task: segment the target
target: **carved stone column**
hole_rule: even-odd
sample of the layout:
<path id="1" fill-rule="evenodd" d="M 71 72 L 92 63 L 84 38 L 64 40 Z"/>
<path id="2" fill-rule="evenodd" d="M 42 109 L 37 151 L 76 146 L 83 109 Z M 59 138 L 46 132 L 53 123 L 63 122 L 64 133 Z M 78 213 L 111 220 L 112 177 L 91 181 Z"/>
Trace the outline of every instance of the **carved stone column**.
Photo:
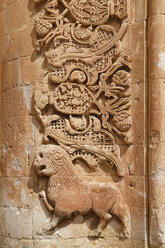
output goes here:
<path id="1" fill-rule="evenodd" d="M 150 2 L 149 27 L 149 96 L 150 100 L 149 105 L 149 178 L 150 192 L 149 197 L 150 219 L 149 227 L 150 237 L 150 247 L 165 247 L 165 190 L 165 37 L 164 33 L 165 29 L 165 0 L 154 0 Z"/>

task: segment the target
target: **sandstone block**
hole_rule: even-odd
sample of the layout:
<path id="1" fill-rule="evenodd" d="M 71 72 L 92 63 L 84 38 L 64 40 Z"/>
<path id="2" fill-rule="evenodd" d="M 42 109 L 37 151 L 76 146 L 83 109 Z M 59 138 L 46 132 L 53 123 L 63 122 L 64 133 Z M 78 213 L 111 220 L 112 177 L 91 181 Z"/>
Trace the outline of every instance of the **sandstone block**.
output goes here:
<path id="1" fill-rule="evenodd" d="M 141 52 L 137 54 L 132 54 L 132 70 L 131 74 L 132 82 L 135 83 L 141 83 L 146 82 L 146 60 L 145 56 L 143 52 Z"/>
<path id="2" fill-rule="evenodd" d="M 10 36 L 12 41 L 12 56 L 15 60 L 15 58 L 31 56 L 32 52 L 33 54 L 34 47 L 33 49 L 32 38 L 32 33 L 33 31 L 32 26 L 26 26 L 22 28 L 12 31 Z"/>
<path id="3" fill-rule="evenodd" d="M 150 233 L 151 237 L 150 244 L 151 242 L 151 247 L 160 247 L 160 248 L 164 246 L 165 242 L 165 226 L 163 222 L 161 221 L 164 217 L 165 211 L 164 209 L 152 209 L 150 213 L 151 217 L 150 228 Z"/>
<path id="4" fill-rule="evenodd" d="M 31 118 L 28 114 L 28 106 L 31 107 L 30 104 L 31 100 L 29 97 L 31 96 L 30 93 L 26 99 L 27 93 L 26 89 L 24 90 L 21 88 L 13 88 L 15 89 L 8 90 L 3 93 L 3 144 L 6 146 L 17 146 L 28 145 L 29 142 L 30 144 L 31 134 Z M 11 117 L 12 114 L 12 119 Z"/>
<path id="5" fill-rule="evenodd" d="M 22 178 L 18 177 L 20 178 L 0 178 L 0 206 L 3 207 L 20 207 L 25 206 L 30 208 L 31 207 L 33 202 L 32 199 L 32 191 L 30 188 L 31 185 L 29 184 L 32 184 L 32 178 Z"/>
<path id="6" fill-rule="evenodd" d="M 151 69 L 150 76 L 151 80 L 156 79 L 164 79 L 165 77 L 164 64 L 165 66 L 165 52 L 160 50 L 159 53 L 155 54 L 153 54 L 151 53 L 150 59 L 151 58 L 151 65 L 152 71 Z"/>
<path id="7" fill-rule="evenodd" d="M 138 208 L 146 208 L 146 192 L 147 178 L 142 176 L 131 176 L 130 179 L 130 202 L 131 208 L 137 207 Z"/>
<path id="8" fill-rule="evenodd" d="M 145 20 L 147 17 L 147 1 L 145 0 L 135 0 L 135 8 L 136 10 L 135 14 L 136 12 L 135 17 L 135 21 L 138 22 L 142 20 Z"/>
<path id="9" fill-rule="evenodd" d="M 5 90 L 13 88 L 19 85 L 20 83 L 20 61 L 19 59 L 15 59 L 15 60 L 8 62 L 4 62 L 3 67 L 4 72 L 3 81 L 3 89 Z"/>
<path id="10" fill-rule="evenodd" d="M 16 239 L 22 239 L 20 240 L 27 239 L 31 239 L 32 237 L 32 211 L 27 208 L 18 208 L 10 207 L 4 209 L 4 215 L 3 222 L 1 222 L 2 227 L 3 226 L 2 234 L 6 237 L 10 237 Z"/>
<path id="11" fill-rule="evenodd" d="M 153 0 L 151 5 L 150 8 L 150 14 L 153 15 L 160 14 L 164 14 L 165 12 L 165 2 L 163 0 L 157 1 L 158 0 Z"/>
<path id="12" fill-rule="evenodd" d="M 165 52 L 164 43 L 165 42 L 164 31 L 163 27 L 165 22 L 165 18 L 164 15 L 159 15 L 155 14 L 157 15 L 152 16 L 150 20 L 149 21 L 149 27 L 150 41 L 149 39 L 150 44 L 149 49 L 151 54 L 159 54 Z M 157 3 L 158 5 L 160 4 L 158 3 Z M 158 8 L 157 11 L 159 11 Z M 156 38 L 160 37 L 159 38 L 159 39 Z M 161 23 L 162 25 L 159 24 Z"/>
<path id="13" fill-rule="evenodd" d="M 43 59 L 41 58 L 36 61 L 32 63 L 32 59 L 31 56 L 27 56 L 29 57 L 22 57 L 21 60 L 21 69 L 22 85 L 26 84 L 30 84 L 34 83 L 38 81 L 40 81 L 41 72 L 42 71 L 38 69 L 41 67 L 41 66 L 43 62 Z"/>
<path id="14" fill-rule="evenodd" d="M 122 248 L 148 248 L 148 245 L 146 241 L 136 240 L 123 240 L 119 241 L 119 247 Z"/>
<path id="15" fill-rule="evenodd" d="M 159 135 L 159 141 L 160 143 L 164 143 L 165 141 L 165 111 L 152 111 L 152 112 L 149 119 L 150 125 L 149 124 L 150 133 L 154 135 L 154 132 L 158 134 L 156 135 Z"/>
<path id="16" fill-rule="evenodd" d="M 146 48 L 146 23 L 144 20 L 142 21 L 131 25 L 131 38 L 130 36 L 131 44 L 131 48 L 130 50 L 132 54 L 137 53 L 139 54 L 141 52 L 145 52 Z"/>
<path id="17" fill-rule="evenodd" d="M 12 239 L 4 237 L 0 237 L 0 247 L 7 248 L 32 248 L 33 246 L 33 241 L 27 240 Z"/>
<path id="18" fill-rule="evenodd" d="M 24 176 L 24 177 L 29 176 L 30 171 L 30 167 L 28 155 L 28 151 L 29 147 L 11 147 L 13 146 L 6 147 L 6 145 L 3 149 L 3 161 L 2 172 L 3 176 L 13 177 Z"/>
<path id="19" fill-rule="evenodd" d="M 131 233 L 132 239 L 135 240 L 147 241 L 147 221 L 146 223 L 147 212 L 146 208 L 142 208 L 134 207 L 132 208 L 131 209 L 131 231 L 132 229 Z"/>
<path id="20" fill-rule="evenodd" d="M 146 118 L 146 113 L 145 98 L 146 100 L 145 91 L 145 87 L 146 87 L 145 83 L 141 83 L 137 82 L 132 85 L 132 108 L 135 110 L 132 112 L 132 116 L 133 134 L 133 141 L 135 145 L 141 145 L 145 144 L 146 134 L 145 126 L 146 124 L 147 119 Z M 138 120 L 137 118 L 138 116 Z"/>
<path id="21" fill-rule="evenodd" d="M 31 24 L 30 20 L 32 21 L 30 17 L 31 16 L 31 12 L 28 10 L 29 9 L 24 7 L 26 6 L 27 8 L 28 5 L 28 0 L 20 1 L 21 0 L 13 2 L 12 3 L 5 6 L 6 8 L 6 14 L 5 18 L 6 24 L 6 30 L 7 32 L 12 31 L 18 29 L 19 29 L 23 26 L 28 24 L 29 25 Z M 15 13 L 15 15 L 12 14 Z M 14 17 L 17 16 L 17 18 Z M 21 8 L 21 12 L 20 10 Z"/>
<path id="22" fill-rule="evenodd" d="M 164 94 L 165 96 L 165 80 L 163 79 L 157 79 L 155 80 L 151 80 L 151 84 L 150 93 L 152 96 L 152 98 L 150 100 L 150 107 L 151 111 L 164 111 L 165 109 Z"/>
<path id="23" fill-rule="evenodd" d="M 146 170 L 145 165 L 146 156 L 145 147 L 141 145 L 132 145 L 128 148 L 127 146 L 121 148 L 123 149 L 121 150 L 123 163 L 127 165 L 128 173 L 131 175 L 139 176 L 143 176 L 146 175 Z"/>
<path id="24" fill-rule="evenodd" d="M 66 248 L 70 247 L 74 248 L 90 248 L 88 247 L 95 248 L 101 248 L 99 247 L 108 248 L 118 248 L 118 239 L 116 238 L 112 238 L 111 241 L 106 240 L 102 239 L 99 239 L 95 240 L 83 238 L 84 239 L 76 239 L 78 240 L 71 239 L 64 241 L 55 240 L 53 241 L 49 240 L 39 241 L 34 241 L 34 247 L 37 248 L 44 248 L 45 246 L 45 245 L 49 248 Z"/>

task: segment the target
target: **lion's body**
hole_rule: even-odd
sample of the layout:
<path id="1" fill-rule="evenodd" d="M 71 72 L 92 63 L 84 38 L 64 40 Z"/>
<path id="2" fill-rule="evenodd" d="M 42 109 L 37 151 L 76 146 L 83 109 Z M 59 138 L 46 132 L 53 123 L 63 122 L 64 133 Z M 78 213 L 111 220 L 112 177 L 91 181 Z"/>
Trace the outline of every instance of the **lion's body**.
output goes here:
<path id="1" fill-rule="evenodd" d="M 75 184 L 65 181 L 65 185 L 61 184 L 61 182 L 58 182 L 60 176 L 53 176 L 49 178 L 47 190 L 47 196 L 48 200 L 54 208 L 57 214 L 60 216 L 62 211 L 62 216 L 66 216 L 70 215 L 74 212 L 85 213 L 89 212 L 89 210 L 93 210 L 95 212 L 109 212 L 112 208 L 115 203 L 118 196 L 119 191 L 114 187 L 110 185 L 102 185 L 102 186 L 95 184 L 86 184 L 81 181 Z"/>
<path id="2" fill-rule="evenodd" d="M 68 154 L 61 147 L 53 145 L 48 145 L 40 147 L 38 154 L 35 159 L 35 163 L 34 163 L 39 175 L 44 175 L 49 176 L 48 184 L 46 191 L 46 197 L 49 203 L 54 211 L 55 216 L 58 216 L 58 220 L 54 221 L 55 222 L 44 230 L 49 230 L 55 227 L 61 219 L 68 218 L 70 217 L 72 213 L 87 214 L 91 209 L 100 219 L 100 223 L 97 230 L 97 234 L 101 233 L 103 229 L 112 216 L 112 215 L 116 215 L 124 223 L 125 233 L 128 233 L 128 222 L 129 216 L 125 205 L 123 202 L 120 191 L 117 186 L 113 183 L 104 184 L 102 183 L 90 183 L 84 182 L 77 176 L 72 162 Z M 42 153 L 42 156 L 38 155 Z M 41 170 L 42 166 L 44 169 Z"/>

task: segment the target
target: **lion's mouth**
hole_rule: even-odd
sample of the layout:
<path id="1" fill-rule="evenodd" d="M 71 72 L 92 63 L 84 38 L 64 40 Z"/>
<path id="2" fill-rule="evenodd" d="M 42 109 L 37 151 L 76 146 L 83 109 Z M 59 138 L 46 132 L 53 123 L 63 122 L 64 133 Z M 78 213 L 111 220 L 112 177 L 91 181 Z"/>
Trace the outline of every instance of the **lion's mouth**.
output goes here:
<path id="1" fill-rule="evenodd" d="M 45 165 L 41 165 L 40 168 L 40 172 L 41 172 L 46 169 L 46 166 Z"/>

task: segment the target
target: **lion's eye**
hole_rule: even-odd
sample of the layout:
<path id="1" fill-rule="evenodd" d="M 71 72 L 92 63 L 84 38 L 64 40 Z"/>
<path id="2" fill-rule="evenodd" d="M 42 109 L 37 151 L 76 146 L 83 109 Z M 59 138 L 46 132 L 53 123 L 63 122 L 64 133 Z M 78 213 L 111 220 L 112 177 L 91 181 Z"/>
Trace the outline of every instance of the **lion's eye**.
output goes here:
<path id="1" fill-rule="evenodd" d="M 39 155 L 42 159 L 43 157 L 43 153 L 40 153 Z"/>

